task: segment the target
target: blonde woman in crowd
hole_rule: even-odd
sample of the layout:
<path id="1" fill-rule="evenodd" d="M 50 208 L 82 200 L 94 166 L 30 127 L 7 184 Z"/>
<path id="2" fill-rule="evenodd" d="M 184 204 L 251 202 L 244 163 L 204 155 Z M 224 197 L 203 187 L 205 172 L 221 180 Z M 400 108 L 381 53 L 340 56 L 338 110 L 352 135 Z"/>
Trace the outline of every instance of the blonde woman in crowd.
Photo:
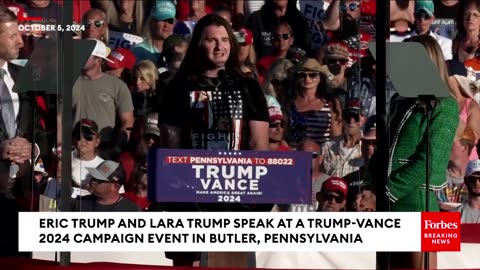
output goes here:
<path id="1" fill-rule="evenodd" d="M 139 36 L 143 33 L 144 27 L 145 17 L 146 19 L 145 13 L 146 5 L 152 6 L 151 5 L 148 0 L 143 1 L 121 0 L 111 0 L 107 1 L 103 0 L 97 0 L 96 2 L 100 9 L 102 9 L 106 14 L 107 19 L 109 23 L 110 30 L 132 34 Z"/>
<path id="2" fill-rule="evenodd" d="M 107 45 L 109 41 L 108 28 L 108 23 L 107 16 L 102 10 L 98 9 L 90 9 L 83 15 L 82 22 L 86 29 L 81 33 L 82 39 L 97 39 L 103 42 Z"/>
<path id="3" fill-rule="evenodd" d="M 421 212 L 425 211 L 436 212 L 440 211 L 435 192 L 446 187 L 446 169 L 448 165 L 455 133 L 459 120 L 457 103 L 453 96 L 442 98 L 435 97 L 420 99 L 409 99 L 395 95 L 392 99 L 389 123 L 387 131 L 393 139 L 388 147 L 392 150 L 389 155 L 388 185 L 386 189 L 391 212 Z M 437 41 L 429 35 L 419 35 L 407 39 L 403 42 L 416 42 L 423 45 L 431 59 L 433 64 L 438 68 L 442 80 L 448 86 L 448 73 L 442 51 Z M 396 252 L 391 254 L 392 265 L 390 269 L 423 269 L 423 262 L 426 254 L 419 252 Z M 431 147 L 429 154 L 431 162 L 429 187 L 426 186 L 425 176 L 426 158 L 419 158 L 427 155 L 427 142 L 424 138 L 428 136 Z M 437 254 L 433 252 L 430 254 L 430 267 L 435 270 L 437 266 Z M 369 174 L 372 179 L 376 178 L 375 166 L 369 166 Z M 371 163 L 374 164 L 378 158 L 373 155 Z M 431 112 L 431 117 L 427 116 L 427 111 Z M 427 192 L 430 199 L 426 202 Z"/>
<path id="4" fill-rule="evenodd" d="M 160 67 L 166 66 L 161 56 L 163 50 L 163 45 L 165 41 L 173 32 L 176 22 L 176 9 L 174 4 L 170 1 L 157 1 L 150 11 L 150 15 L 146 20 L 142 36 L 145 39 L 140 43 L 135 44 L 132 48 L 132 52 L 135 54 L 137 61 L 149 59 Z"/>
<path id="5" fill-rule="evenodd" d="M 133 72 L 134 79 L 133 82 L 133 87 L 132 98 L 135 109 L 134 114 L 135 118 L 142 117 L 147 113 L 153 110 L 156 102 L 156 92 L 159 76 L 157 68 L 153 62 L 149 60 L 142 60 L 135 65 Z"/>
<path id="6" fill-rule="evenodd" d="M 460 62 L 452 62 L 456 60 L 447 61 L 452 68 L 455 64 L 459 69 L 463 67 L 461 74 L 452 74 L 453 72 L 460 73 L 460 71 L 454 71 L 450 67 L 449 81 L 451 93 L 456 99 L 459 110 L 460 121 L 456 131 L 455 141 L 459 141 L 467 126 L 473 130 L 475 139 L 475 145 L 477 144 L 480 137 L 480 105 L 475 100 L 471 86 L 472 82 L 465 76 L 467 72 L 465 66 Z M 477 147 L 474 147 L 470 156 L 470 160 L 474 160 L 478 159 Z"/>
<path id="7" fill-rule="evenodd" d="M 290 100 L 291 94 L 289 93 L 290 89 L 291 82 L 289 74 L 289 69 L 295 65 L 289 60 L 285 59 L 280 59 L 274 62 L 273 62 L 270 68 L 266 74 L 265 78 L 262 85 L 265 94 L 275 97 L 280 103 L 282 108 L 286 108 L 288 100 Z"/>
<path id="8" fill-rule="evenodd" d="M 257 78 L 257 71 L 256 66 L 257 59 L 253 44 L 254 40 L 253 39 L 253 35 L 251 31 L 245 28 L 242 28 L 234 32 L 235 37 L 240 46 L 239 47 L 238 59 L 241 66 L 241 70 L 244 74 L 253 76 L 253 77 Z"/>

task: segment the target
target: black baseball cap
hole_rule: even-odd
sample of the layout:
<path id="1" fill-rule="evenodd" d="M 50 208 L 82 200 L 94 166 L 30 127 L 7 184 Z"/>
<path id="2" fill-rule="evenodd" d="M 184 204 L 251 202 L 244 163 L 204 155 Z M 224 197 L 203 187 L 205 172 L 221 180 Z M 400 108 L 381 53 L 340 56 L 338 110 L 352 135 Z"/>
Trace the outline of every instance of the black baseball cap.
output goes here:
<path id="1" fill-rule="evenodd" d="M 86 168 L 92 177 L 92 178 L 96 180 L 103 181 L 111 183 L 116 183 L 123 186 L 125 179 L 125 173 L 122 167 L 119 163 L 110 160 L 106 160 L 101 163 L 95 168 Z"/>
<path id="2" fill-rule="evenodd" d="M 73 134 L 75 135 L 80 134 L 81 131 L 83 134 L 87 134 L 98 135 L 99 130 L 98 126 L 96 122 L 90 119 L 81 119 L 75 126 L 73 130 Z"/>

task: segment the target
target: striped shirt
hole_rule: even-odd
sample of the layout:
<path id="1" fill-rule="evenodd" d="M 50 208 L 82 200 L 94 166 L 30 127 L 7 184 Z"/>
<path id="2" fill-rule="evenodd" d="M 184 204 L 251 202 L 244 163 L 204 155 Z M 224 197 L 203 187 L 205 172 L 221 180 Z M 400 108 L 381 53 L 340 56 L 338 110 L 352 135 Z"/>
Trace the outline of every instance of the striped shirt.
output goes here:
<path id="1" fill-rule="evenodd" d="M 331 109 L 328 103 L 325 103 L 325 106 L 320 110 L 313 110 L 302 112 L 298 112 L 296 106 L 292 103 L 289 120 L 289 131 L 287 136 L 287 140 L 291 146 L 298 145 L 306 139 L 310 139 L 321 145 L 330 139 L 331 120 L 332 116 Z"/>

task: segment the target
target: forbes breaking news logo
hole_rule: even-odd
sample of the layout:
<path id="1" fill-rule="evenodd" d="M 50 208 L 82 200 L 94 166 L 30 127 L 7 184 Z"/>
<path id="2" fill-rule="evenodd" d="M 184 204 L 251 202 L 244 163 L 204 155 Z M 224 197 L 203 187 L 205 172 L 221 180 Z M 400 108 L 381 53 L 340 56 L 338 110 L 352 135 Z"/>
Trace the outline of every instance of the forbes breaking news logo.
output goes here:
<path id="1" fill-rule="evenodd" d="M 425 252 L 448 251 L 460 251 L 461 243 L 461 217 L 460 212 L 425 212 L 421 214 L 421 232 L 422 234 L 421 239 L 421 251 Z"/>

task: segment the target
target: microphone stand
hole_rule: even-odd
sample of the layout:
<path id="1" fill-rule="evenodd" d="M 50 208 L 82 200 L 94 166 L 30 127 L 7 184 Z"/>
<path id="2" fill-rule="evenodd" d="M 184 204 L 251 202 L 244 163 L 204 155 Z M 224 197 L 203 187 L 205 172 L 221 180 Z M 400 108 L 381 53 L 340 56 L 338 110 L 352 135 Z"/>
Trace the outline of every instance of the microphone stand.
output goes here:
<path id="1" fill-rule="evenodd" d="M 30 211 L 33 212 L 34 210 L 34 203 L 35 191 L 34 193 L 35 188 L 34 188 L 36 180 L 35 179 L 35 165 L 36 161 L 35 156 L 36 127 L 36 120 L 35 122 L 37 111 L 37 91 L 32 91 L 32 107 L 33 105 L 32 112 L 32 123 L 31 144 L 32 144 L 31 151 L 31 161 L 30 165 L 31 175 L 31 187 L 30 196 L 31 194 L 30 203 Z"/>
<path id="2" fill-rule="evenodd" d="M 431 118 L 432 106 L 430 101 L 434 99 L 435 97 L 431 95 L 424 95 L 420 96 L 419 95 L 419 99 L 425 102 L 426 108 L 427 121 L 426 130 L 427 135 L 426 150 L 426 173 L 425 186 L 426 184 L 425 199 L 426 204 L 425 207 L 425 213 L 430 211 L 429 203 L 430 199 L 429 189 L 430 185 L 430 173 L 431 165 L 430 167 L 431 159 L 431 152 L 430 129 L 430 122 Z M 424 265 L 424 269 L 427 270 L 429 269 L 430 263 L 429 252 L 425 252 Z"/>

